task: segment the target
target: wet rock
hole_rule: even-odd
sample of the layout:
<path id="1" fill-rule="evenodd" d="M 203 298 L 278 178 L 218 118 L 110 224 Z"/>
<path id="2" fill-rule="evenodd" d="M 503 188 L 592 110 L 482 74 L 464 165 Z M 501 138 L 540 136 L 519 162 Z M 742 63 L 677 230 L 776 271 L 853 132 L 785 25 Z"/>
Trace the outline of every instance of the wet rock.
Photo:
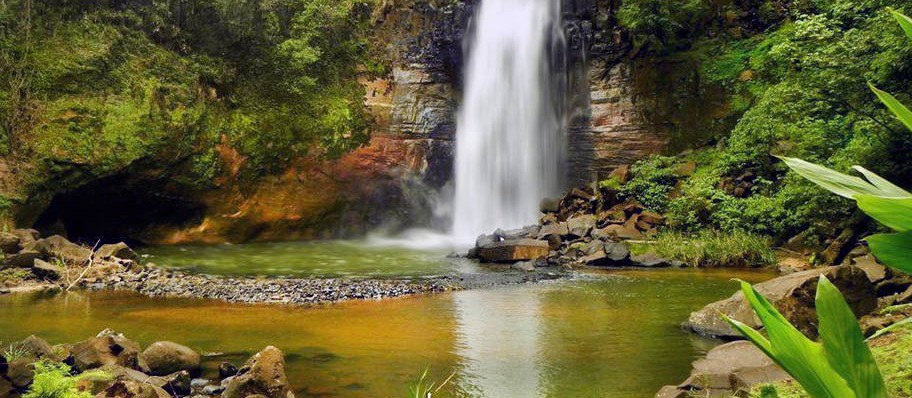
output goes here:
<path id="1" fill-rule="evenodd" d="M 662 387 L 656 395 L 656 398 L 687 398 L 691 397 L 690 392 L 679 388 L 680 387 L 672 385 L 668 385 Z"/>
<path id="2" fill-rule="evenodd" d="M 549 246 L 547 241 L 531 239 L 520 239 L 490 243 L 479 247 L 478 254 L 482 260 L 492 262 L 512 262 L 530 260 L 547 257 L 549 252 Z"/>
<path id="3" fill-rule="evenodd" d="M 36 360 L 35 358 L 26 356 L 18 358 L 8 363 L 8 368 L 6 377 L 12 384 L 15 388 L 22 390 L 32 383 L 34 375 L 34 369 L 33 364 Z"/>
<path id="4" fill-rule="evenodd" d="M 673 266 L 672 262 L 668 260 L 651 253 L 644 253 L 646 254 L 634 255 L 630 256 L 629 260 L 631 264 L 635 266 L 646 267 L 652 267 L 656 268 L 663 267 L 668 267 Z"/>
<path id="5" fill-rule="evenodd" d="M 57 281 L 63 278 L 66 272 L 63 267 L 58 266 L 37 258 L 36 258 L 31 269 L 32 273 L 38 278 L 49 281 Z"/>
<path id="6" fill-rule="evenodd" d="M 57 358 L 54 354 L 54 349 L 43 339 L 34 335 L 30 335 L 18 344 L 19 349 L 30 355 L 40 359 L 43 358 L 48 358 L 56 360 L 61 360 L 64 358 Z"/>
<path id="7" fill-rule="evenodd" d="M 598 250 L 595 251 L 585 256 L 581 257 L 579 261 L 591 266 L 622 266 L 627 264 L 626 261 L 629 255 L 629 250 L 622 244 L 612 242 L 600 243 Z"/>
<path id="8" fill-rule="evenodd" d="M 58 258 L 68 263 L 80 265 L 88 262 L 93 254 L 92 250 L 74 243 L 59 235 L 55 235 L 36 241 L 33 246 L 33 250 L 38 251 L 44 259 Z"/>
<path id="9" fill-rule="evenodd" d="M 185 396 L 191 392 L 191 384 L 190 386 L 191 377 L 190 373 L 184 370 L 164 376 L 155 376 L 151 378 L 150 382 L 171 394 L 177 396 Z"/>
<path id="10" fill-rule="evenodd" d="M 630 253 L 628 248 L 624 244 L 613 242 L 608 242 L 604 244 L 604 250 L 607 254 L 608 258 L 616 262 L 622 262 L 628 259 Z"/>
<path id="11" fill-rule="evenodd" d="M 192 378 L 190 384 L 191 384 L 191 388 L 195 389 L 199 389 L 206 386 L 210 384 L 210 381 L 206 379 L 200 378 Z"/>
<path id="12" fill-rule="evenodd" d="M 97 336 L 75 344 L 70 349 L 74 367 L 79 371 L 83 371 L 109 365 L 118 365 L 134 369 L 138 368 L 138 358 L 140 346 L 122 335 L 106 329 Z"/>
<path id="13" fill-rule="evenodd" d="M 193 350 L 185 346 L 169 341 L 160 341 L 152 344 L 141 353 L 138 358 L 139 366 L 142 371 L 151 375 L 155 375 L 162 376 L 183 370 L 196 375 L 200 370 L 200 355 Z"/>
<path id="14" fill-rule="evenodd" d="M 18 253 L 7 255 L 4 260 L 6 268 L 29 268 L 33 266 L 36 259 L 40 257 L 40 252 L 33 250 L 23 250 Z"/>
<path id="15" fill-rule="evenodd" d="M 618 224 L 611 224 L 603 228 L 597 229 L 593 231 L 592 235 L 594 238 L 607 239 L 639 239 L 643 236 L 641 232 L 634 227 L 627 226 L 626 224 L 622 225 Z"/>
<path id="16" fill-rule="evenodd" d="M 730 396 L 739 391 L 747 391 L 754 385 L 788 380 L 790 376 L 751 343 L 746 341 L 736 341 L 721 345 L 709 351 L 705 357 L 693 362 L 690 376 L 675 389 L 700 396 Z M 666 397 L 674 397 L 673 392 L 668 389 L 663 389 Z"/>
<path id="17" fill-rule="evenodd" d="M 96 398 L 171 398 L 170 394 L 161 388 L 149 383 L 144 383 L 132 380 L 117 380 L 102 392 L 97 395 Z"/>
<path id="18" fill-rule="evenodd" d="M 284 368 L 285 364 L 283 352 L 274 347 L 268 346 L 248 360 L 243 367 L 239 369 L 238 374 L 230 381 L 222 394 L 222 398 L 244 398 L 250 395 L 260 394 L 268 398 L 293 398 L 293 394 L 290 390 Z"/>
<path id="19" fill-rule="evenodd" d="M 207 385 L 201 389 L 201 393 L 208 396 L 217 395 L 222 393 L 226 390 L 226 386 L 216 385 Z"/>
<path id="20" fill-rule="evenodd" d="M 560 199 L 554 198 L 544 198 L 540 203 L 540 211 L 543 213 L 554 213 L 560 211 Z"/>
<path id="21" fill-rule="evenodd" d="M 522 271 L 529 272 L 534 272 L 536 266 L 534 261 L 519 261 L 521 262 L 514 263 L 511 267 L 511 268 Z"/>
<path id="22" fill-rule="evenodd" d="M 556 236 L 560 237 L 565 236 L 569 234 L 569 229 L 567 223 L 555 223 L 553 224 L 543 225 L 539 231 L 538 235 L 538 239 L 544 239 L 550 236 Z"/>
<path id="23" fill-rule="evenodd" d="M 18 252 L 21 250 L 20 239 L 17 235 L 7 232 L 0 232 L 0 251 L 4 254 L 13 254 Z"/>
<path id="24" fill-rule="evenodd" d="M 222 379 L 236 375 L 238 371 L 237 367 L 232 364 L 228 362 L 221 362 L 218 368 L 219 378 Z"/>
<path id="25" fill-rule="evenodd" d="M 137 260 L 139 257 L 136 252 L 131 249 L 128 245 L 123 242 L 112 244 L 105 244 L 98 248 L 95 253 L 96 258 L 103 259 L 111 259 L 113 258 L 129 260 Z"/>
<path id="26" fill-rule="evenodd" d="M 839 288 L 856 315 L 861 316 L 873 310 L 877 304 L 877 297 L 873 285 L 862 270 L 852 266 L 831 266 L 789 274 L 755 285 L 756 289 L 773 303 L 797 328 L 810 337 L 816 337 L 816 313 L 814 309 L 814 301 L 817 281 L 820 275 L 824 275 Z M 719 314 L 725 314 L 748 325 L 756 328 L 762 325 L 739 290 L 731 297 L 708 305 L 702 309 L 691 314 L 686 326 L 697 333 L 724 338 L 741 338 L 740 334 L 721 318 Z"/>
<path id="27" fill-rule="evenodd" d="M 887 268 L 878 263 L 872 255 L 865 255 L 853 259 L 852 262 L 854 266 L 864 271 L 870 281 L 875 284 L 887 279 Z"/>
<path id="28" fill-rule="evenodd" d="M 567 219 L 567 226 L 570 236 L 583 237 L 588 236 L 590 231 L 595 227 L 597 219 L 594 215 L 586 214 Z"/>

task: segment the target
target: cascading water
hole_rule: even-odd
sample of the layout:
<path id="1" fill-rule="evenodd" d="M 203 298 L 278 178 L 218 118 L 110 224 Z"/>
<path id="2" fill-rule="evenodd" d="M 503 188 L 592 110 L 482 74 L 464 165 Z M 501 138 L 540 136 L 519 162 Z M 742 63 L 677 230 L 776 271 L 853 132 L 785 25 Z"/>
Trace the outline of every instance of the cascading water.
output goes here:
<path id="1" fill-rule="evenodd" d="M 455 188 L 452 232 L 455 238 L 465 241 L 498 228 L 514 228 L 536 223 L 541 199 L 559 192 L 564 150 L 564 78 L 560 71 L 566 45 L 561 25 L 559 0 L 482 0 L 474 18 L 465 73 L 465 82 L 462 106 L 457 117 Z"/>

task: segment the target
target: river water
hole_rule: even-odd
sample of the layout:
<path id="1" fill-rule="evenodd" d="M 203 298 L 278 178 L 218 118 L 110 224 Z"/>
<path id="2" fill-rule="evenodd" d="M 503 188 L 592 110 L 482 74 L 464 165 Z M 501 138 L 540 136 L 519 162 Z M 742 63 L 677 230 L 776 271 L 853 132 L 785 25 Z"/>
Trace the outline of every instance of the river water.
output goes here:
<path id="1" fill-rule="evenodd" d="M 129 292 L 78 292 L 66 294 L 17 294 L 0 296 L 0 341 L 10 342 L 34 333 L 54 343 L 73 342 L 90 337 L 105 328 L 112 328 L 145 345 L 163 339 L 178 341 L 202 352 L 223 352 L 208 359 L 210 371 L 223 359 L 239 364 L 263 346 L 276 345 L 287 354 L 289 377 L 299 397 L 405 397 L 407 384 L 427 368 L 435 380 L 457 372 L 448 389 L 459 397 L 650 397 L 662 385 L 680 382 L 687 376 L 690 362 L 716 343 L 683 332 L 679 326 L 689 313 L 714 300 L 729 296 L 736 288 L 733 277 L 756 281 L 768 278 L 767 274 L 725 271 L 669 270 L 629 270 L 591 273 L 576 279 L 377 301 L 355 301 L 307 308 L 275 305 L 241 305 L 201 300 L 141 297 Z M 359 274 L 374 267 L 352 270 L 357 261 L 337 259 L 338 274 Z M 222 255 L 206 254 L 212 257 L 233 257 L 230 250 Z M 160 253 L 156 258 L 160 264 L 170 261 Z M 444 264 L 435 273 L 453 268 Z M 369 256 L 372 248 L 358 253 Z M 410 256 L 405 252 L 388 256 Z"/>

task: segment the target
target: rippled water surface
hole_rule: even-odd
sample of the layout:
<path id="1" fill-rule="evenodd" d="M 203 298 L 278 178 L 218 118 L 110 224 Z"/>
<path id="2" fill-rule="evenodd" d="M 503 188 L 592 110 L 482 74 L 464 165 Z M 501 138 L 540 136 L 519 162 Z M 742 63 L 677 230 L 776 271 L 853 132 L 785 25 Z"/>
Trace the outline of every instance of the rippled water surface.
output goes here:
<path id="1" fill-rule="evenodd" d="M 213 301 L 149 298 L 121 292 L 80 292 L 63 295 L 0 295 L 0 340 L 8 342 L 34 333 L 55 343 L 79 341 L 109 326 L 146 345 L 161 338 L 180 342 L 203 352 L 224 352 L 223 356 L 210 358 L 213 366 L 224 359 L 238 363 L 263 346 L 274 345 L 285 351 L 288 361 L 288 374 L 299 397 L 405 397 L 407 384 L 426 368 L 439 380 L 456 371 L 451 387 L 456 396 L 489 397 L 651 397 L 661 385 L 680 382 L 688 375 L 690 362 L 715 343 L 684 333 L 678 326 L 692 311 L 709 302 L 730 295 L 736 288 L 730 277 L 758 280 L 768 277 L 760 274 L 683 270 L 605 272 L 583 279 L 378 301 L 351 302 L 310 308 L 260 305 L 231 305 Z"/>
<path id="2" fill-rule="evenodd" d="M 405 276 L 418 277 L 448 274 L 460 268 L 471 266 L 457 259 L 447 258 L 448 250 L 415 250 L 377 242 L 365 241 L 312 241 L 304 242 L 257 243 L 239 245 L 171 246 L 154 247 L 144 250 L 142 254 L 147 255 L 146 260 L 161 266 L 208 274 L 241 276 L 246 275 L 270 275 L 336 277 L 392 277 Z"/>

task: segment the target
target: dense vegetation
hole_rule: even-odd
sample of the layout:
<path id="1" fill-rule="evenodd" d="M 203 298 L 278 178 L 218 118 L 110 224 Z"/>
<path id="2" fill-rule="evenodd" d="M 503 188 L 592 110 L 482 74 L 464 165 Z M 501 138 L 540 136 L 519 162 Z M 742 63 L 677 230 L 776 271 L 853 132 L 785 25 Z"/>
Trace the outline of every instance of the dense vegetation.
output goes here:
<path id="1" fill-rule="evenodd" d="M 637 0 L 624 2 L 618 14 L 619 22 L 629 30 L 640 57 L 683 60 L 698 64 L 701 85 L 725 87 L 729 93 L 728 116 L 719 121 L 734 120 L 732 127 L 700 144 L 680 157 L 652 157 L 633 166 L 633 180 L 623 188 L 624 193 L 669 216 L 670 225 L 687 232 L 709 227 L 729 231 L 739 230 L 771 236 L 782 241 L 806 230 L 833 231 L 833 222 L 850 219 L 855 209 L 851 202 L 828 194 L 793 174 L 774 155 L 795 156 L 845 171 L 856 163 L 905 186 L 912 180 L 912 138 L 867 88 L 869 83 L 895 95 L 908 104 L 912 89 L 912 48 L 886 9 L 890 7 L 910 13 L 908 2 L 892 0 L 816 0 L 792 2 L 761 1 L 732 3 L 702 0 L 680 0 L 673 3 Z M 820 234 L 806 234 L 812 241 Z"/>
<path id="2" fill-rule="evenodd" d="M 181 176 L 196 184 L 206 184 L 220 167 L 216 145 L 223 144 L 236 150 L 248 165 L 241 172 L 252 175 L 274 172 L 298 156 L 335 157 L 367 141 L 366 120 L 357 77 L 373 70 L 364 36 L 374 6 L 367 0 L 204 1 L 200 0 L 4 0 L 0 6 L 0 155 L 32 165 L 32 175 L 45 177 L 75 164 L 99 177 L 143 159 L 158 164 L 185 163 Z"/>

